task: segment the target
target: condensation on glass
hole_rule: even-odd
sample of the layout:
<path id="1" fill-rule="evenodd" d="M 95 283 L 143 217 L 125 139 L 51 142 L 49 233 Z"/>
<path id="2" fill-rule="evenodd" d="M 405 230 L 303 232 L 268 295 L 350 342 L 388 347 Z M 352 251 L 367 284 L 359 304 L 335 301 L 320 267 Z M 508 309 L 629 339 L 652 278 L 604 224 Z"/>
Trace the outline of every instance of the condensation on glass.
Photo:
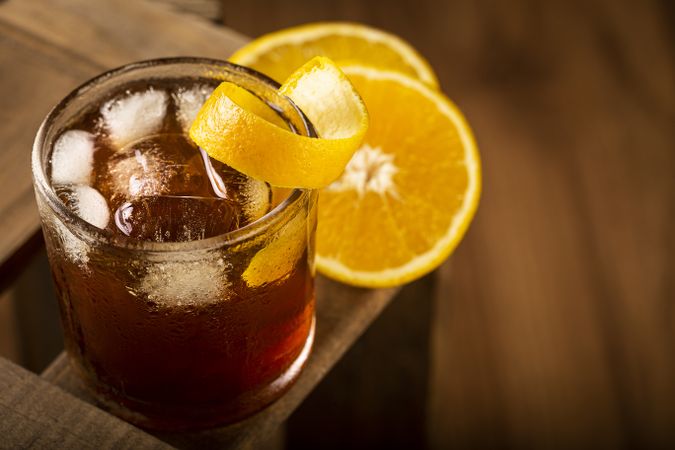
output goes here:
<path id="1" fill-rule="evenodd" d="M 314 240 L 317 192 L 276 189 L 245 177 L 210 159 L 188 142 L 184 132 L 209 92 L 221 81 L 229 81 L 245 88 L 268 104 L 298 135 L 315 136 L 311 125 L 290 100 L 276 93 L 277 84 L 258 73 L 224 62 L 191 58 L 173 58 L 132 64 L 99 76 L 71 93 L 49 114 L 37 134 L 32 157 L 34 184 L 47 250 L 59 301 L 67 352 L 72 366 L 94 394 L 114 413 L 143 427 L 171 430 L 203 428 L 236 421 L 255 413 L 281 396 L 297 378 L 312 346 L 314 326 Z M 161 148 L 169 149 L 176 154 L 156 153 Z"/>

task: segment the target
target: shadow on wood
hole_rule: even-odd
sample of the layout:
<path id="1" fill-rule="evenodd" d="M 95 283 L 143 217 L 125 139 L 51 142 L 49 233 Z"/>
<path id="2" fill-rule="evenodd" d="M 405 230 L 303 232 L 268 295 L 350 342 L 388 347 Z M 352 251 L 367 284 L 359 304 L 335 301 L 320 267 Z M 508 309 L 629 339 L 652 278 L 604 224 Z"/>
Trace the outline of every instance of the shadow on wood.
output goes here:
<path id="1" fill-rule="evenodd" d="M 429 364 L 429 334 L 435 274 L 432 274 L 403 288 L 391 304 L 291 417 L 287 425 L 287 445 L 289 449 L 321 449 L 426 448 L 426 422 Z"/>

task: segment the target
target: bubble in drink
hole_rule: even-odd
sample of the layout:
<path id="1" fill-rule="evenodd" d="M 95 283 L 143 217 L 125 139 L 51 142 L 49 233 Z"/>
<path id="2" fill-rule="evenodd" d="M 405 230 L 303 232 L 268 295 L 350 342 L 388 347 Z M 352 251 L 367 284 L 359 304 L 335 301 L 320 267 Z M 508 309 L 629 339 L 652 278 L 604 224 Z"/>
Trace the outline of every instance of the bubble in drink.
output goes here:
<path id="1" fill-rule="evenodd" d="M 176 115 L 179 122 L 185 133 L 187 133 L 192 123 L 196 117 L 202 105 L 213 91 L 213 86 L 201 84 L 190 87 L 180 87 L 173 95 L 176 106 Z"/>
<path id="2" fill-rule="evenodd" d="M 165 92 L 150 88 L 143 92 L 138 92 L 115 98 L 103 104 L 100 110 L 104 125 L 112 140 L 117 147 L 122 147 L 136 140 L 159 131 L 166 115 L 168 100 L 168 96 Z"/>
<path id="3" fill-rule="evenodd" d="M 126 235 L 139 240 L 161 242 L 182 242 L 203 239 L 223 234 L 238 228 L 239 222 L 238 206 L 223 198 L 186 196 L 158 196 L 156 197 L 142 197 L 130 202 L 123 203 L 115 212 L 115 223 L 118 229 Z"/>
<path id="4" fill-rule="evenodd" d="M 83 185 L 67 185 L 57 187 L 56 190 L 59 197 L 74 213 L 87 222 L 99 228 L 103 229 L 107 227 L 110 219 L 110 213 L 108 205 L 104 197 L 95 189 L 89 186 Z"/>
<path id="5" fill-rule="evenodd" d="M 54 150 L 51 156 L 51 174 L 52 182 L 56 184 L 90 184 L 92 179 L 95 146 L 94 137 L 91 133 L 81 130 L 69 130 L 61 135 L 54 144 Z"/>

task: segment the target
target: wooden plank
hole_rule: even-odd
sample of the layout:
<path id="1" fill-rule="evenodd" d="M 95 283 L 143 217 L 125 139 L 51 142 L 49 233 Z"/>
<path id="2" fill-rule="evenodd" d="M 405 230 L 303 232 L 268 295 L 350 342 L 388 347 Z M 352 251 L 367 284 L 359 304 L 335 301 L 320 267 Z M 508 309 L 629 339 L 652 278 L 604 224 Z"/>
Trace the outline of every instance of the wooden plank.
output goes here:
<path id="1" fill-rule="evenodd" d="M 299 405 L 386 306 L 396 293 L 397 289 L 370 290 L 351 287 L 329 280 L 323 277 L 317 277 L 317 325 L 314 347 L 306 366 L 296 384 L 277 402 L 259 414 L 233 426 L 204 432 L 176 435 L 156 434 L 162 439 L 180 448 L 231 448 L 235 449 L 254 448 L 277 429 Z M 88 402 L 95 402 L 70 369 L 65 355 L 61 355 L 42 375 L 43 379 Z"/>
<path id="2" fill-rule="evenodd" d="M 134 449 L 164 449 L 172 447 L 121 420 L 117 419 L 94 407 L 66 393 L 35 375 L 0 357 L 0 448 L 22 448 L 96 449 L 105 448 Z"/>
<path id="3" fill-rule="evenodd" d="M 166 5 L 142 1 L 120 0 L 96 3 L 85 0 L 10 0 L 0 4 L 0 66 L 13 69 L 0 71 L 0 95 L 3 99 L 3 106 L 0 110 L 0 139 L 3 143 L 3 150 L 0 154 L 0 185 L 4 187 L 0 201 L 0 282 L 5 283 L 16 274 L 16 267 L 25 264 L 24 260 L 10 260 L 39 230 L 39 220 L 34 200 L 30 172 L 30 149 L 39 124 L 50 109 L 73 88 L 104 70 L 138 60 L 168 56 L 204 56 L 223 59 L 247 40 L 242 35 L 194 16 L 182 15 Z"/>
<path id="4" fill-rule="evenodd" d="M 219 23 L 222 16 L 222 11 L 224 8 L 224 3 L 217 0 L 151 0 L 155 2 L 163 3 L 182 13 L 187 13 L 194 14 L 202 18 L 207 19 L 215 23 Z"/>
<path id="5" fill-rule="evenodd" d="M 665 284 L 673 264 L 668 249 L 673 222 L 674 163 L 672 50 L 656 2 L 552 2 L 534 11 L 523 2 L 490 10 L 485 3 L 471 6 L 458 4 L 446 15 L 460 23 L 472 17 L 478 20 L 475 40 L 454 36 L 453 40 L 472 47 L 456 55 L 475 55 L 478 61 L 445 78 L 474 125 L 484 157 L 485 190 L 480 213 L 451 268 L 443 268 L 438 320 L 434 335 L 435 362 L 432 435 L 437 446 L 566 448 L 583 447 L 668 447 L 675 443 L 673 402 L 675 385 L 672 314 L 665 306 L 674 297 Z M 488 54 L 487 41 L 498 48 Z"/>
<path id="6" fill-rule="evenodd" d="M 0 10 L 0 19 L 16 27 L 32 34 L 84 60 L 92 61 L 107 67 L 112 67 L 137 60 L 173 56 L 200 56 L 224 59 L 249 39 L 234 31 L 211 23 L 196 16 L 177 13 L 170 6 L 157 2 L 122 0 L 111 0 L 94 4 L 86 0 L 8 0 Z"/>
<path id="7" fill-rule="evenodd" d="M 652 447 L 675 442 L 672 399 L 675 395 L 672 316 L 663 307 L 672 297 L 665 284 L 672 217 L 674 160 L 672 127 L 674 110 L 672 53 L 656 2 L 552 3 L 535 14 L 523 6 L 480 16 L 486 33 L 492 24 L 495 42 L 508 43 L 500 61 L 483 60 L 483 67 L 466 68 L 480 84 L 455 79 L 456 89 L 474 123 L 485 158 L 485 194 L 482 209 L 462 252 L 466 262 L 444 272 L 445 284 L 457 301 L 443 304 L 445 323 L 435 329 L 440 365 L 436 377 L 435 432 L 444 445 L 478 442 L 486 447 L 508 436 L 512 446 L 573 447 L 594 442 L 599 447 Z M 500 73 L 500 78 L 481 78 L 481 74 Z M 483 433 L 487 423 L 495 432 Z"/>
<path id="8" fill-rule="evenodd" d="M 9 278 L 15 277 L 31 256 L 31 251 L 18 251 L 28 244 L 39 228 L 39 221 L 33 193 L 30 169 L 30 155 L 33 138 L 42 119 L 56 102 L 79 83 L 102 68 L 86 67 L 56 53 L 37 40 L 27 38 L 25 34 L 17 31 L 0 20 L 0 64 L 13 70 L 0 70 L 0 93 L 3 99 L 3 106 L 0 110 L 0 137 L 3 142 L 3 150 L 0 154 L 0 183 L 3 187 L 3 194 L 0 198 L 0 229 L 4 230 L 0 236 L 0 261 L 2 269 L 0 276 L 0 284 L 6 287 Z"/>
<path id="9" fill-rule="evenodd" d="M 675 309 L 675 241 L 672 230 L 675 224 L 675 51 L 673 2 L 653 0 L 564 0 L 540 2 L 525 0 L 401 0 L 395 3 L 336 0 L 326 3 L 297 0 L 227 0 L 226 23 L 251 36 L 310 21 L 340 19 L 365 22 L 393 32 L 412 42 L 431 62 L 446 93 L 463 109 L 474 129 L 483 158 L 484 192 L 476 220 L 451 262 L 441 268 L 435 303 L 429 421 L 431 448 L 672 448 L 675 444 Z M 263 9 L 275 14 L 256 14 Z"/>

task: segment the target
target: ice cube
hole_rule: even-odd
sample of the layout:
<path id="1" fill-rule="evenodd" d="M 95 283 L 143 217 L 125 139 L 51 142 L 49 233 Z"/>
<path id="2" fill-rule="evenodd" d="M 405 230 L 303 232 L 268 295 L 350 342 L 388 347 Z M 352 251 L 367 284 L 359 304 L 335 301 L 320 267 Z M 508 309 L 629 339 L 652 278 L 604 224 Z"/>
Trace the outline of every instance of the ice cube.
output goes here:
<path id="1" fill-rule="evenodd" d="M 239 205 L 242 216 L 240 222 L 240 227 L 260 218 L 270 210 L 272 199 L 272 192 L 270 186 L 265 182 L 251 178 L 221 163 L 210 158 L 204 150 L 200 149 L 201 156 L 213 191 L 220 197 L 228 199 Z"/>
<path id="2" fill-rule="evenodd" d="M 176 105 L 176 112 L 178 121 L 181 125 L 186 134 L 198 113 L 205 100 L 210 96 L 214 89 L 214 87 L 207 85 L 197 85 L 189 88 L 179 88 L 173 95 L 174 101 Z"/>
<path id="3" fill-rule="evenodd" d="M 99 187 L 104 195 L 111 200 L 112 207 L 116 208 L 121 202 L 140 197 L 168 194 L 175 195 L 205 195 L 209 189 L 199 153 L 196 148 L 189 143 L 185 137 L 179 134 L 160 134 L 137 142 L 113 154 L 105 164 L 106 168 L 102 173 Z"/>
<path id="4" fill-rule="evenodd" d="M 90 184 L 92 179 L 95 147 L 94 141 L 94 137 L 91 133 L 81 130 L 69 130 L 64 133 L 56 140 L 51 157 L 51 179 L 53 184 Z"/>
<path id="5" fill-rule="evenodd" d="M 263 216 L 270 210 L 270 208 L 272 198 L 270 185 L 265 182 L 248 177 L 242 185 L 240 193 L 242 200 L 242 206 L 243 212 L 249 224 Z"/>
<path id="6" fill-rule="evenodd" d="M 229 232 L 238 227 L 238 215 L 237 206 L 225 199 L 212 197 L 180 196 L 139 197 L 133 201 L 122 204 L 115 213 L 115 223 L 120 231 L 125 235 L 144 241 L 167 242 L 182 242 L 208 238 Z"/>
<path id="7" fill-rule="evenodd" d="M 105 103 L 100 110 L 105 127 L 114 143 L 120 148 L 140 138 L 157 132 L 161 127 L 166 114 L 168 99 L 168 95 L 163 91 L 150 88 L 146 91 L 133 93 L 113 99 Z"/>
<path id="8" fill-rule="evenodd" d="M 75 214 L 87 222 L 99 228 L 103 229 L 107 227 L 110 219 L 110 212 L 105 198 L 95 189 L 86 185 L 68 185 L 64 186 L 58 186 L 56 189 L 57 194 L 67 207 L 72 210 Z"/>
<path id="9" fill-rule="evenodd" d="M 130 287 L 137 296 L 145 297 L 155 303 L 157 308 L 200 304 L 221 301 L 230 295 L 228 288 L 230 284 L 226 276 L 231 269 L 231 264 L 227 262 L 219 254 L 215 254 L 211 257 L 201 258 L 197 261 L 183 261 L 179 260 L 168 262 L 154 263 L 149 266 L 145 275 L 137 287 Z"/>

